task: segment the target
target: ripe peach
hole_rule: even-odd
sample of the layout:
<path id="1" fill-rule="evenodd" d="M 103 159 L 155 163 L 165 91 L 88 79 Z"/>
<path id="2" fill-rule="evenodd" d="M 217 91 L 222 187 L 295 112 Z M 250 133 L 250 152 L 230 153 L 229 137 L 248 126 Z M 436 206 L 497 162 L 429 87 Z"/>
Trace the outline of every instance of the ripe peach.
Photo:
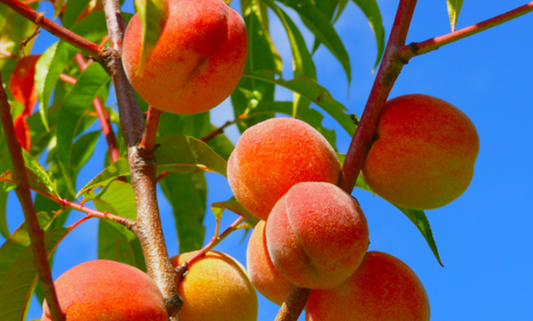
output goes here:
<path id="1" fill-rule="evenodd" d="M 95 260 L 82 263 L 65 272 L 55 282 L 60 306 L 69 321 L 86 321 L 90 320 L 107 321 L 169 321 L 163 297 L 154 281 L 148 275 L 136 268 L 122 263 L 105 260 Z M 45 300 L 43 307 L 42 321 L 52 321 L 48 306 Z"/>
<path id="2" fill-rule="evenodd" d="M 190 114 L 203 112 L 215 107 L 230 95 L 239 81 L 245 65 L 247 54 L 247 35 L 244 22 L 240 15 L 222 0 L 169 0 L 169 13 L 168 20 L 158 42 L 154 48 L 142 75 L 137 72 L 139 68 L 141 49 L 142 24 L 137 14 L 129 22 L 124 39 L 122 56 L 124 67 L 130 82 L 143 99 L 155 108 L 164 111 L 181 114 Z"/>
<path id="3" fill-rule="evenodd" d="M 229 159 L 227 174 L 229 184 L 237 200 L 254 215 L 263 220 L 267 220 L 268 215 L 278 200 L 296 183 L 309 181 L 327 182 L 337 184 L 340 172 L 340 165 L 333 149 L 324 137 L 316 130 L 305 122 L 290 118 L 273 118 L 251 127 L 243 133 Z"/>
<path id="4" fill-rule="evenodd" d="M 394 204 L 413 209 L 432 209 L 446 205 L 461 195 L 467 188 L 473 176 L 474 165 L 479 149 L 479 139 L 475 126 L 463 112 L 449 103 L 436 97 L 419 94 L 412 94 L 394 98 L 387 102 L 382 113 L 374 140 L 363 164 L 362 173 L 369 186 L 379 195 Z"/>
<path id="5" fill-rule="evenodd" d="M 428 297 L 423 285 L 417 276 L 405 263 L 393 256 L 382 252 L 373 251 L 368 252 L 363 262 L 357 271 L 345 282 L 336 288 L 324 290 L 311 290 L 307 305 L 306 321 L 428 321 L 430 317 L 430 309 Z"/>
<path id="6" fill-rule="evenodd" d="M 292 284 L 274 267 L 267 249 L 265 222 L 260 220 L 252 232 L 248 245 L 246 258 L 248 270 L 251 282 L 257 290 L 269 300 L 281 306 L 292 288 Z"/>
<path id="7" fill-rule="evenodd" d="M 363 259 L 369 244 L 368 229 L 366 219 L 356 200 L 335 185 L 321 182 L 303 182 L 295 185 L 277 202 L 268 219 L 266 227 L 267 247 L 274 266 L 293 284 L 301 287 L 313 289 L 320 288 L 332 288 L 342 283 L 356 271 Z"/>
<path id="8" fill-rule="evenodd" d="M 189 267 L 188 272 L 178 288 L 178 293 L 183 300 L 183 307 L 179 314 L 180 321 L 256 321 L 258 312 L 258 301 L 256 292 L 249 279 L 243 266 L 233 258 L 223 253 L 211 251 L 202 258 L 193 262 Z M 175 268 L 184 263 L 198 252 L 183 253 L 170 259 Z"/>

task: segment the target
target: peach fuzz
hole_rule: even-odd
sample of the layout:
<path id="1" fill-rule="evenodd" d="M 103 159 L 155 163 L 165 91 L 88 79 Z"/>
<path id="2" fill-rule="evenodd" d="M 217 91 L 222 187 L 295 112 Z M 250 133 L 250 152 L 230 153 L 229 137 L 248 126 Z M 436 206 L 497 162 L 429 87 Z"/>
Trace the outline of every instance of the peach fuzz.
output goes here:
<path id="1" fill-rule="evenodd" d="M 270 214 L 266 226 L 267 247 L 274 266 L 294 285 L 310 289 L 335 287 L 343 282 L 354 273 L 361 263 L 369 245 L 369 237 L 366 219 L 358 203 L 349 195 L 334 184 L 319 182 L 303 182 L 295 185 L 280 199 Z"/>
<path id="2" fill-rule="evenodd" d="M 137 13 L 130 21 L 125 33 L 122 57 L 125 70 L 131 83 L 140 96 L 154 108 L 171 113 L 186 114 L 200 113 L 215 107 L 228 97 L 238 84 L 245 66 L 247 54 L 247 37 L 246 28 L 242 17 L 222 0 L 168 0 L 169 16 L 159 40 L 153 50 L 142 75 L 138 73 L 141 51 L 142 25 Z"/>
<path id="3" fill-rule="evenodd" d="M 404 262 L 393 256 L 382 252 L 373 251 L 368 252 L 363 262 L 357 271 L 345 282 L 336 288 L 325 290 L 311 290 L 307 305 L 306 321 L 428 321 L 430 317 L 429 299 L 423 285 L 417 276 Z"/>
<path id="4" fill-rule="evenodd" d="M 269 255 L 266 242 L 265 228 L 266 222 L 260 221 L 255 227 L 250 237 L 247 249 L 246 259 L 249 276 L 252 283 L 259 292 L 269 300 L 281 306 L 293 286 L 274 266 Z"/>
<path id="5" fill-rule="evenodd" d="M 254 215 L 263 220 L 267 220 L 269 214 L 276 203 L 292 186 L 300 182 L 312 181 L 321 182 L 337 183 L 340 173 L 340 165 L 333 149 L 324 137 L 313 127 L 302 121 L 290 118 L 273 118 L 250 127 L 243 133 L 229 159 L 227 174 L 229 184 L 237 200 Z"/>
<path id="6" fill-rule="evenodd" d="M 412 94 L 394 98 L 387 102 L 380 118 L 374 140 L 363 164 L 362 171 L 365 181 L 380 196 L 394 204 L 413 209 L 432 209 L 444 206 L 459 197 L 467 188 L 473 176 L 474 165 L 479 149 L 479 139 L 475 126 L 466 114 L 446 101 L 435 97 L 419 94 Z"/>
<path id="7" fill-rule="evenodd" d="M 82 263 L 65 272 L 54 282 L 57 292 L 60 305 L 68 321 L 87 321 L 91 320 L 106 321 L 169 321 L 163 297 L 154 281 L 145 273 L 132 266 L 117 262 L 105 260 L 95 260 Z M 46 300 L 43 305 L 42 321 L 52 321 Z"/>
<path id="8" fill-rule="evenodd" d="M 256 321 L 258 312 L 258 301 L 256 292 L 249 279 L 244 268 L 238 261 L 227 255 L 219 252 L 212 251 L 189 265 L 188 272 L 178 287 L 178 293 L 183 301 L 183 307 L 179 314 L 180 321 Z M 184 263 L 198 252 L 191 252 L 178 255 L 171 258 L 171 262 L 175 268 Z"/>

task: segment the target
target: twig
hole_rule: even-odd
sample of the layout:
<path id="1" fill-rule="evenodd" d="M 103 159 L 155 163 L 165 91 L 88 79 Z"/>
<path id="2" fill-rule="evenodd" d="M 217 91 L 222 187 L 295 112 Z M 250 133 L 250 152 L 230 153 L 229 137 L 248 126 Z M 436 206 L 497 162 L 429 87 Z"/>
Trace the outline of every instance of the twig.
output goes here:
<path id="1" fill-rule="evenodd" d="M 207 142 L 211 139 L 222 133 L 224 130 L 226 128 L 233 124 L 245 119 L 248 118 L 248 115 L 244 114 L 239 115 L 236 119 L 232 121 L 228 121 L 220 127 L 216 129 L 212 132 L 200 140 L 206 143 Z"/>
<path id="2" fill-rule="evenodd" d="M 146 121 L 146 125 L 140 145 L 140 149 L 150 150 L 154 150 L 155 146 L 155 140 L 160 116 L 162 112 L 160 110 L 156 109 L 149 105 Z"/>
<path id="3" fill-rule="evenodd" d="M 301 313 L 306 304 L 308 298 L 311 290 L 309 289 L 293 286 L 286 299 L 283 303 L 277 316 L 275 321 L 296 321 Z"/>
<path id="4" fill-rule="evenodd" d="M 3 3 L 27 19 L 33 22 L 37 25 L 60 38 L 61 39 L 86 52 L 94 56 L 98 60 L 102 59 L 105 54 L 103 48 L 72 32 L 49 19 L 44 17 L 43 13 L 39 13 L 20 1 L 16 0 L 0 0 L 1 3 Z"/>
<path id="5" fill-rule="evenodd" d="M 17 140 L 11 114 L 7 95 L 2 84 L 3 82 L 0 74 L 0 116 L 15 173 L 18 180 L 16 189 L 16 193 L 22 207 L 30 238 L 32 251 L 34 257 L 33 261 L 39 277 L 39 283 L 42 290 L 49 305 L 51 317 L 56 321 L 62 321 L 66 320 L 64 313 L 60 309 L 56 291 L 53 282 L 50 266 L 48 261 L 44 238 L 44 232 L 38 222 L 33 202 L 25 167 L 20 145 Z"/>
<path id="6" fill-rule="evenodd" d="M 237 229 L 238 229 L 238 225 L 244 221 L 244 217 L 240 216 L 237 220 L 232 223 L 223 233 L 218 236 L 212 238 L 211 241 L 186 262 L 188 266 L 198 259 L 204 256 L 207 252 L 211 250 L 230 234 Z"/>
<path id="7" fill-rule="evenodd" d="M 443 46 L 496 26 L 526 14 L 533 11 L 533 1 L 527 4 L 487 20 L 439 37 L 432 38 L 422 42 L 409 44 L 398 49 L 398 55 L 407 61 L 413 57 L 419 55 L 424 54 L 437 49 Z"/>
<path id="8" fill-rule="evenodd" d="M 148 273 L 156 283 L 167 303 L 167 308 L 172 319 L 177 320 L 177 314 L 179 310 L 177 297 L 177 290 L 176 273 L 169 259 L 160 219 L 156 191 L 156 169 L 155 154 L 153 150 L 141 150 L 137 146 L 141 143 L 144 129 L 144 117 L 135 99 L 134 91 L 125 74 L 120 56 L 124 26 L 124 21 L 121 16 L 119 0 L 103 0 L 111 48 L 108 58 L 103 65 L 111 77 L 116 92 L 122 131 L 127 146 L 132 185 L 134 190 L 137 212 L 137 236 L 142 246 Z"/>
<path id="9" fill-rule="evenodd" d="M 404 46 L 407 34 L 416 4 L 416 0 L 401 0 L 398 8 L 384 56 L 372 88 L 357 130 L 351 141 L 342 170 L 342 174 L 339 181 L 339 186 L 349 194 L 351 194 L 360 171 L 366 154 L 371 144 L 383 107 L 394 84 L 404 65 L 408 62 L 400 57 L 397 53 L 398 48 Z"/>

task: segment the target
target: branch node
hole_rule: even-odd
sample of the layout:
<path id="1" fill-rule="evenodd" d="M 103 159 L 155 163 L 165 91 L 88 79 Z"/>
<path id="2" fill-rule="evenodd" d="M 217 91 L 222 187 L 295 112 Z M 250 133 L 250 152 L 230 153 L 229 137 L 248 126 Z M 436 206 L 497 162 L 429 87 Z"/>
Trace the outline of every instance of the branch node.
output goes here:
<path id="1" fill-rule="evenodd" d="M 35 19 L 35 23 L 37 24 L 41 22 L 42 22 L 42 21 L 44 18 L 44 14 L 43 12 L 39 12 L 36 18 Z"/>
<path id="2" fill-rule="evenodd" d="M 169 315 L 172 316 L 177 316 L 183 306 L 183 301 L 180 296 L 176 293 L 169 298 L 165 301 L 166 307 Z"/>

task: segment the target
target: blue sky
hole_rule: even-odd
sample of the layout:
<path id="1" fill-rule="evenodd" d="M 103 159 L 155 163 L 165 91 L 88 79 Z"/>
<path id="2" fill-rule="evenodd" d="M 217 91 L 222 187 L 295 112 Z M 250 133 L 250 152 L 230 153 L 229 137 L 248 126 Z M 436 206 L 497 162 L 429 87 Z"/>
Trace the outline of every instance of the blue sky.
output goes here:
<path id="1" fill-rule="evenodd" d="M 442 98 L 463 110 L 476 125 L 481 143 L 473 180 L 467 191 L 454 202 L 440 209 L 426 211 L 445 267 L 440 267 L 422 236 L 406 217 L 385 201 L 359 189 L 354 191 L 367 217 L 371 242 L 370 249 L 387 252 L 406 262 L 419 276 L 428 293 L 433 321 L 464 320 L 532 320 L 533 277 L 529 270 L 533 263 L 533 217 L 531 208 L 533 172 L 531 161 L 533 156 L 531 122 L 533 118 L 533 42 L 533 13 L 411 60 L 399 77 L 390 97 L 411 93 L 422 93 Z M 314 55 L 319 82 L 353 113 L 360 116 L 374 79 L 371 71 L 375 60 L 376 44 L 366 19 L 353 3 L 349 3 L 336 28 L 350 54 L 353 81 L 349 89 L 342 67 L 323 46 Z M 80 226 L 64 240 L 57 250 L 53 273 L 55 278 L 74 265 L 97 257 L 96 238 L 97 220 L 93 219 Z M 420 41 L 448 33 L 450 29 L 445 0 L 418 2 L 407 41 Z M 457 28 L 468 26 L 524 4 L 520 0 L 493 1 L 469 0 L 464 3 Z M 282 26 L 272 15 L 273 39 L 284 59 L 284 77 L 289 80 L 292 76 L 290 47 Z M 208 203 L 227 200 L 232 194 L 224 177 L 208 172 Z M 221 243 L 216 249 L 228 253 L 244 264 L 247 240 L 242 241 L 243 234 L 240 230 Z M 161 212 L 170 255 L 178 251 L 171 208 L 161 196 Z M 77 179 L 80 187 L 101 170 L 105 140 L 101 139 L 95 156 Z M 379 0 L 387 36 L 390 31 L 398 1 Z M 9 227 L 12 232 L 23 220 L 17 200 L 12 192 L 9 201 Z M 229 103 L 225 102 L 212 111 L 212 122 L 219 125 L 233 118 Z M 260 296 L 259 321 L 274 320 L 278 307 Z M 324 126 L 337 129 L 338 151 L 346 152 L 350 139 L 331 118 L 325 117 Z M 42 52 L 55 38 L 43 31 L 34 49 L 35 54 Z M 214 218 L 208 209 L 205 221 L 207 242 L 214 232 Z M 40 318 L 40 307 L 33 302 L 28 319 Z M 222 221 L 223 229 L 236 219 L 236 215 L 227 212 Z M 278 89 L 278 100 L 288 99 L 293 95 L 289 91 Z M 235 127 L 225 131 L 235 143 L 239 136 Z M 67 223 L 73 223 L 84 215 L 74 212 Z M 304 36 L 310 45 L 313 39 L 310 33 L 304 31 Z M 45 10 L 52 13 L 48 5 Z"/>

